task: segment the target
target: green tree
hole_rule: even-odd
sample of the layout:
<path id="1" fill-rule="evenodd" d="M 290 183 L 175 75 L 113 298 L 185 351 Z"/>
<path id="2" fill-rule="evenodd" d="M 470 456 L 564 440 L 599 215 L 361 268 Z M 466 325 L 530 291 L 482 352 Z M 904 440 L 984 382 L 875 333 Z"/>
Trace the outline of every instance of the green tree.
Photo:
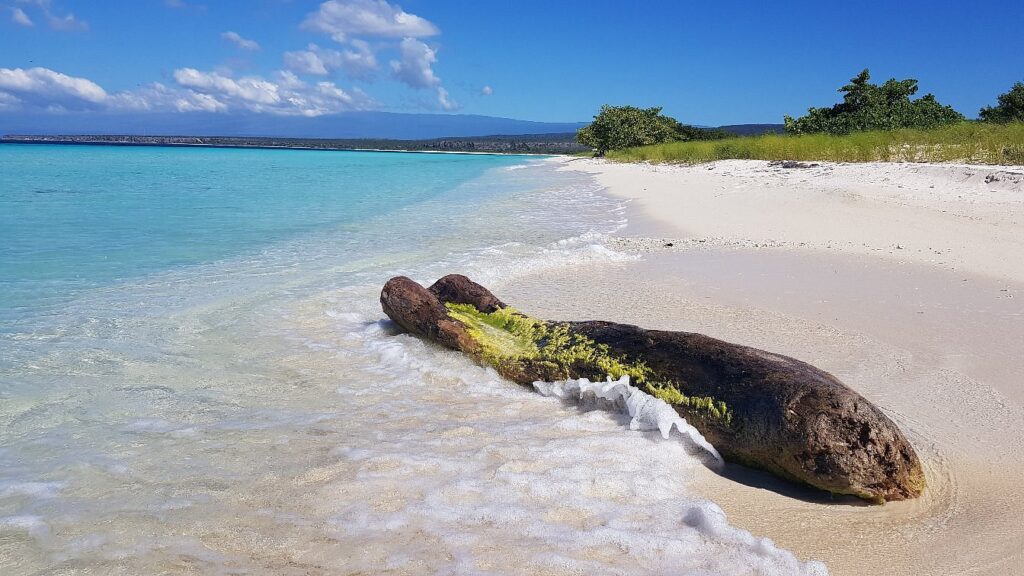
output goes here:
<path id="1" fill-rule="evenodd" d="M 941 105 L 931 93 L 916 100 L 910 100 L 918 91 L 918 81 L 913 79 L 897 80 L 893 78 L 880 85 L 871 84 L 869 72 L 866 68 L 838 91 L 844 94 L 842 102 L 829 108 L 810 108 L 807 115 L 795 119 L 785 115 L 785 131 L 792 134 L 819 133 L 843 134 L 867 130 L 892 130 L 902 128 L 928 128 L 963 121 L 965 117 L 948 106 Z"/>
<path id="2" fill-rule="evenodd" d="M 1018 82 L 1013 85 L 1010 91 L 998 96 L 996 106 L 985 106 L 980 110 L 979 115 L 982 121 L 999 123 L 1020 122 L 1024 122 L 1024 83 Z"/>
<path id="3" fill-rule="evenodd" d="M 607 151 L 683 140 L 706 139 L 714 139 L 728 136 L 724 132 L 699 128 L 682 124 L 675 119 L 661 114 L 662 107 L 640 108 L 632 106 L 617 106 L 603 105 L 591 124 L 577 130 L 577 142 L 596 150 L 598 155 L 604 155 Z"/>

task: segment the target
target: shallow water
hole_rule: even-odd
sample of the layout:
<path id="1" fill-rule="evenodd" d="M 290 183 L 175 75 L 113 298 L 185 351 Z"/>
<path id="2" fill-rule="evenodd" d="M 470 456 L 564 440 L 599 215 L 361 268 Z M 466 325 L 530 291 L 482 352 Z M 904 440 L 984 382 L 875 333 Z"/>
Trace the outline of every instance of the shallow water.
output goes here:
<path id="1" fill-rule="evenodd" d="M 552 161 L 518 158 L 308 152 L 22 147 L 0 147 L 1 195 L 9 203 L 29 181 L 49 190 L 90 189 L 82 203 L 26 210 L 17 218 L 4 211 L 0 348 L 0 567 L 5 575 L 43 572 L 156 573 L 526 573 L 787 574 L 825 571 L 727 524 L 718 508 L 687 488 L 693 471 L 705 465 L 700 452 L 679 436 L 630 430 L 629 418 L 603 411 L 585 411 L 509 383 L 462 357 L 400 334 L 383 318 L 377 298 L 384 280 L 400 273 L 426 283 L 455 270 L 497 287 L 531 271 L 576 266 L 584 283 L 588 266 L 629 260 L 603 243 L 624 222 L 622 203 L 603 197 L 587 176 L 555 171 Z M 45 257 L 36 262 L 29 249 L 36 243 Z M 103 245 L 108 232 L 119 250 Z M 182 257 L 181 239 L 192 245 Z"/>

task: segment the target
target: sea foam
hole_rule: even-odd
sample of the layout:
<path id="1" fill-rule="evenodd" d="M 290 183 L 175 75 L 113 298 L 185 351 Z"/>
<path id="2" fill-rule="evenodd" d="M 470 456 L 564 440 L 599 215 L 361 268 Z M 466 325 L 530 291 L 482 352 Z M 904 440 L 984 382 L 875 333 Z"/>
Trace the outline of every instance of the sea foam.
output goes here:
<path id="1" fill-rule="evenodd" d="M 717 462 L 722 462 L 722 458 L 715 448 L 692 426 L 684 419 L 667 403 L 631 385 L 629 375 L 624 375 L 613 381 L 610 377 L 604 382 L 592 382 L 586 378 L 553 382 L 534 381 L 533 387 L 543 395 L 576 400 L 584 407 L 593 407 L 628 414 L 632 419 L 629 425 L 631 430 L 659 430 L 663 438 L 667 440 L 673 427 L 690 442 L 712 455 Z"/>

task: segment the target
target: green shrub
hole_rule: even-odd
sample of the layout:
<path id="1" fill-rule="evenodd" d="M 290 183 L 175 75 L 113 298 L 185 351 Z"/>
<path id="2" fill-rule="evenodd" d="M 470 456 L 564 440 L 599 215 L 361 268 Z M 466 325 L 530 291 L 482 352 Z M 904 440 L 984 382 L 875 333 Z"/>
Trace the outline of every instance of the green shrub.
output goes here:
<path id="1" fill-rule="evenodd" d="M 1016 82 L 1009 92 L 999 95 L 997 99 L 997 106 L 987 106 L 982 108 L 979 113 L 981 120 L 988 122 L 1004 123 L 1013 122 L 1024 122 L 1024 83 Z"/>
<path id="2" fill-rule="evenodd" d="M 644 109 L 631 106 L 617 106 L 603 105 L 591 124 L 577 130 L 577 140 L 580 144 L 590 147 L 602 157 L 607 151 L 677 141 L 702 140 L 728 137 L 728 133 L 719 130 L 705 129 L 682 124 L 673 118 L 662 115 L 660 106 Z"/>
<path id="3" fill-rule="evenodd" d="M 930 128 L 963 121 L 965 117 L 948 106 L 941 105 L 931 93 L 914 101 L 909 98 L 918 92 L 917 80 L 911 79 L 900 80 L 890 79 L 880 86 L 869 82 L 870 76 L 867 68 L 838 91 L 844 94 L 842 102 L 829 108 L 810 108 L 807 115 L 799 118 L 785 117 L 785 132 L 792 134 L 809 134 L 813 133 L 848 134 L 853 132 L 873 130 L 892 130 L 904 128 Z"/>

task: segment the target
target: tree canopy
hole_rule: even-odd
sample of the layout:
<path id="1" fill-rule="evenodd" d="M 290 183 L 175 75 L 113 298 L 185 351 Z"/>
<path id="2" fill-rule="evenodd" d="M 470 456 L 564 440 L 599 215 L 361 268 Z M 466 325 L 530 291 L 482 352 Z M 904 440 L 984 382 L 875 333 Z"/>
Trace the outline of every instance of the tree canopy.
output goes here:
<path id="1" fill-rule="evenodd" d="M 980 119 L 984 121 L 997 123 L 1024 122 L 1024 83 L 1018 82 L 1013 85 L 1010 91 L 998 96 L 996 106 L 987 106 L 982 108 L 979 113 Z"/>
<path id="2" fill-rule="evenodd" d="M 661 114 L 662 107 L 640 108 L 632 106 L 617 106 L 603 105 L 591 124 L 577 130 L 577 142 L 597 151 L 598 155 L 603 155 L 607 151 L 676 141 L 720 138 L 726 136 L 723 132 L 685 125 L 670 117 Z"/>
<path id="3" fill-rule="evenodd" d="M 880 85 L 870 83 L 870 73 L 866 68 L 838 91 L 844 94 L 842 102 L 829 108 L 810 108 L 805 116 L 799 118 L 785 117 L 785 131 L 792 134 L 819 133 L 844 134 L 858 131 L 873 130 L 892 130 L 902 128 L 930 128 L 965 120 L 964 116 L 950 107 L 940 104 L 931 93 L 915 100 L 910 98 L 918 92 L 918 82 L 914 79 L 897 80 L 893 78 Z"/>

